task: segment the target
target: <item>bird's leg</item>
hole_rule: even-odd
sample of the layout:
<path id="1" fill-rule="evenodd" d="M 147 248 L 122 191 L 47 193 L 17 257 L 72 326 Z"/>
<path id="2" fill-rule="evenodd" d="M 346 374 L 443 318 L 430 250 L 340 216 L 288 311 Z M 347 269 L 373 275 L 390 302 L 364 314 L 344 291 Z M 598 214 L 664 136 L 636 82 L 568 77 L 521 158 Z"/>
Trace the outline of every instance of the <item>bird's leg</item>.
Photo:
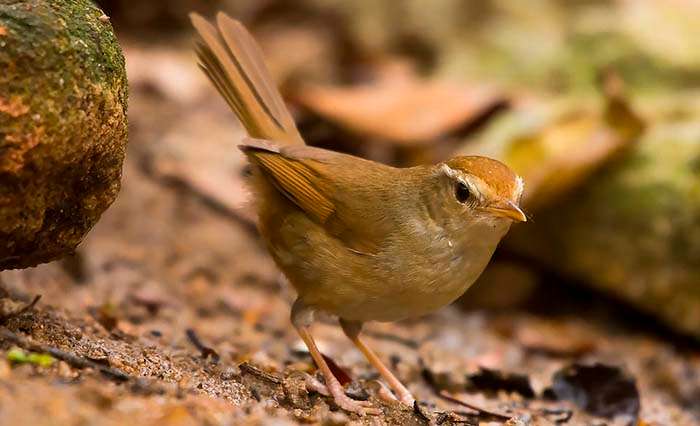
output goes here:
<path id="1" fill-rule="evenodd" d="M 413 407 L 415 399 L 410 392 L 394 375 L 384 364 L 379 358 L 364 342 L 359 336 L 362 328 L 362 323 L 349 321 L 341 319 L 340 323 L 345 334 L 357 347 L 364 355 L 370 364 L 375 367 L 381 376 L 388 384 L 396 394 L 401 402 Z"/>
<path id="2" fill-rule="evenodd" d="M 341 408 L 348 411 L 357 413 L 361 415 L 370 414 L 376 415 L 381 413 L 380 409 L 371 407 L 370 401 L 362 401 L 354 400 L 346 395 L 343 388 L 333 374 L 317 347 L 309 331 L 309 327 L 313 319 L 314 311 L 297 299 L 292 308 L 291 320 L 297 331 L 307 347 L 311 356 L 323 375 L 327 390 L 333 398 L 335 403 Z"/>

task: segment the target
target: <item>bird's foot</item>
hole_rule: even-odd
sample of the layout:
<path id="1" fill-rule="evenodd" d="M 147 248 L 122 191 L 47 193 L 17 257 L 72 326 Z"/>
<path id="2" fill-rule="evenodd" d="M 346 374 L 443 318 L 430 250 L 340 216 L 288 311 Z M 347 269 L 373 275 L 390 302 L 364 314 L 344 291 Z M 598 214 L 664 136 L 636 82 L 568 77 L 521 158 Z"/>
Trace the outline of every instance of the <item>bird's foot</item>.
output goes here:
<path id="1" fill-rule="evenodd" d="M 397 390 L 398 397 L 389 389 L 387 385 L 377 380 L 379 387 L 377 394 L 378 397 L 384 401 L 389 402 L 394 402 L 398 401 L 410 407 L 413 407 L 415 400 L 411 393 L 406 390 L 399 391 Z"/>
<path id="2" fill-rule="evenodd" d="M 332 381 L 330 387 L 311 375 L 305 376 L 307 390 L 313 391 L 325 396 L 330 396 L 341 409 L 358 414 L 361 416 L 368 415 L 378 415 L 382 413 L 380 409 L 373 407 L 370 401 L 355 400 L 347 396 L 338 381 Z"/>
<path id="3" fill-rule="evenodd" d="M 406 405 L 412 408 L 415 402 L 415 399 L 412 394 L 408 393 L 402 393 L 400 394 L 399 395 L 399 401 Z"/>
<path id="4" fill-rule="evenodd" d="M 312 391 L 320 394 L 326 396 L 330 396 L 330 393 L 326 385 L 316 378 L 308 373 L 304 373 L 305 383 L 307 391 Z"/>
<path id="5" fill-rule="evenodd" d="M 356 413 L 361 416 L 368 415 L 378 415 L 382 413 L 381 409 L 372 406 L 371 401 L 354 400 L 341 391 L 341 393 L 333 395 L 334 402 L 342 409 L 347 411 Z"/>

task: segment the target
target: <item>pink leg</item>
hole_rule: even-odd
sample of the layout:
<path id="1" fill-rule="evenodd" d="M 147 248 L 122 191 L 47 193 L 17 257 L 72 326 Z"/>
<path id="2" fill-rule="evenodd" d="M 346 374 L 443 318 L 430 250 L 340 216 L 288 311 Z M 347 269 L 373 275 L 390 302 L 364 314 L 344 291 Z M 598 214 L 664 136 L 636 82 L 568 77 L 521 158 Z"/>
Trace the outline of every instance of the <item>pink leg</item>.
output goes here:
<path id="1" fill-rule="evenodd" d="M 292 310 L 292 321 L 297 331 L 307 347 L 311 356 L 324 377 L 327 390 L 333 398 L 335 403 L 342 409 L 362 415 L 368 414 L 375 415 L 382 414 L 380 409 L 371 407 L 370 401 L 360 401 L 354 400 L 346 395 L 343 388 L 333 374 L 317 347 L 308 329 L 306 323 L 310 322 L 313 312 L 297 301 Z"/>
<path id="2" fill-rule="evenodd" d="M 394 375 L 384 364 L 379 358 L 364 342 L 359 336 L 363 323 L 351 322 L 340 319 L 340 323 L 346 335 L 357 347 L 364 355 L 370 364 L 375 368 L 396 394 L 401 402 L 410 406 L 413 406 L 415 400 L 410 392 Z"/>

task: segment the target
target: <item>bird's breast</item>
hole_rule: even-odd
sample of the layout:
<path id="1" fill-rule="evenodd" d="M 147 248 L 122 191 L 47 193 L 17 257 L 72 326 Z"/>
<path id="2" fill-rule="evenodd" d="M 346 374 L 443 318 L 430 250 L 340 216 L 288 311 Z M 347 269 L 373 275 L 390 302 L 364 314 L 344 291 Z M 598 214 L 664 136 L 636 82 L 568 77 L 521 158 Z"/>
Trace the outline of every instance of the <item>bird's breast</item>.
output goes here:
<path id="1" fill-rule="evenodd" d="M 504 232 L 488 230 L 484 234 L 468 240 L 459 237 L 463 233 L 451 234 L 420 219 L 402 222 L 393 234 L 384 240 L 378 253 L 366 254 L 351 250 L 338 239 L 329 235 L 323 227 L 316 224 L 301 213 L 292 213 L 287 209 L 271 208 L 268 215 L 263 207 L 261 214 L 261 231 L 276 262 L 297 290 L 301 299 L 307 304 L 349 320 L 366 321 L 391 321 L 424 315 L 452 302 L 467 290 L 482 272 Z M 464 229 L 465 235 L 475 235 L 472 229 Z"/>
<path id="2" fill-rule="evenodd" d="M 457 235 L 450 235 L 441 228 L 434 226 L 427 227 L 424 222 L 413 226 L 412 230 L 396 241 L 389 244 L 383 256 L 377 259 L 376 285 L 383 289 L 385 296 L 367 304 L 368 309 L 365 313 L 374 315 L 376 320 L 392 321 L 404 318 L 424 315 L 449 304 L 462 295 L 476 280 L 485 268 L 505 230 L 488 228 L 481 235 L 478 229 L 465 230 L 465 235 L 474 235 L 474 230 L 479 238 L 464 239 Z"/>

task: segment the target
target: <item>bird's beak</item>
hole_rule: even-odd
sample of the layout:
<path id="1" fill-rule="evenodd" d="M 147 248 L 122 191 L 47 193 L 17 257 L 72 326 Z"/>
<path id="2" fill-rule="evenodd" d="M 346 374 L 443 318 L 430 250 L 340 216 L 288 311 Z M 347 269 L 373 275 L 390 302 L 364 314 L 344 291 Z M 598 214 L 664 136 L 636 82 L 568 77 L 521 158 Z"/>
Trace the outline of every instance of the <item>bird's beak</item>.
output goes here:
<path id="1" fill-rule="evenodd" d="M 505 200 L 492 204 L 484 209 L 495 215 L 508 218 L 514 221 L 519 222 L 526 222 L 527 218 L 523 211 L 514 203 L 509 200 Z"/>

